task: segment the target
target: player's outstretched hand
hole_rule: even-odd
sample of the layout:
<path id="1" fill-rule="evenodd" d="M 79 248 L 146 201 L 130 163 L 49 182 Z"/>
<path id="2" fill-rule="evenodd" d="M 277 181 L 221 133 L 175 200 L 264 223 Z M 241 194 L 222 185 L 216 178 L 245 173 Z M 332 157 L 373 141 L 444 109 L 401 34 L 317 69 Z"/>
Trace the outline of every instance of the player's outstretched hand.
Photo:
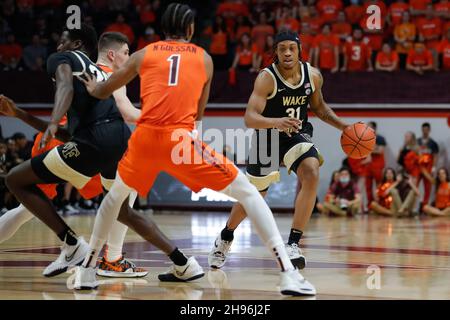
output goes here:
<path id="1" fill-rule="evenodd" d="M 295 118 L 286 117 L 282 118 L 279 118 L 275 119 L 275 128 L 276 128 L 281 131 L 286 133 L 290 138 L 291 136 L 290 132 L 293 132 L 298 133 L 301 128 L 302 121 Z"/>
<path id="2" fill-rule="evenodd" d="M 94 97 L 98 98 L 100 98 L 95 96 L 95 90 L 97 86 L 97 82 L 96 78 L 92 75 L 85 72 L 83 75 L 77 77 L 80 81 L 84 83 L 89 94 Z"/>
<path id="3" fill-rule="evenodd" d="M 56 137 L 56 134 L 58 130 L 58 125 L 56 124 L 50 123 L 45 131 L 40 143 L 40 149 L 45 148 L 45 147 L 50 141 Z"/>
<path id="4" fill-rule="evenodd" d="M 6 116 L 12 117 L 16 117 L 18 112 L 18 108 L 17 107 L 13 101 L 7 97 L 3 95 L 0 95 L 0 113 Z"/>

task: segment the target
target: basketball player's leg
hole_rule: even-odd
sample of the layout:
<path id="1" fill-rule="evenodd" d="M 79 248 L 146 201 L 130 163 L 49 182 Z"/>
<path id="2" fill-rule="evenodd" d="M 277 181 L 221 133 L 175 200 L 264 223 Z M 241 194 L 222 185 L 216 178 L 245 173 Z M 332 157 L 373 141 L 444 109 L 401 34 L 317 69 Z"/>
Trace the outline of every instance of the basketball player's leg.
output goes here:
<path id="1" fill-rule="evenodd" d="M 8 211 L 0 217 L 0 243 L 1 243 L 11 238 L 18 230 L 21 226 L 30 220 L 34 217 L 32 213 L 21 204 L 15 208 Z"/>

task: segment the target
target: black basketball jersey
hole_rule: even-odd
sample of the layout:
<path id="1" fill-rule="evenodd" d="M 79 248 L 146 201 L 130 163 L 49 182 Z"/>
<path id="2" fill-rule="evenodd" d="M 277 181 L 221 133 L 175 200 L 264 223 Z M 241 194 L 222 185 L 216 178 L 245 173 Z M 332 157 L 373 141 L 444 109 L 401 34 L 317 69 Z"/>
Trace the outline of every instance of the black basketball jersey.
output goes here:
<path id="1" fill-rule="evenodd" d="M 112 96 L 104 100 L 100 100 L 91 96 L 82 82 L 75 77 L 81 75 L 85 72 L 95 76 L 98 82 L 107 80 L 108 75 L 89 59 L 87 55 L 80 51 L 66 51 L 52 54 L 47 61 L 47 71 L 54 81 L 57 67 L 62 64 L 67 64 L 71 66 L 74 79 L 73 83 L 74 93 L 71 106 L 67 114 L 68 122 L 68 130 L 72 135 L 76 135 L 78 130 L 88 127 L 103 120 L 112 119 L 118 119 L 122 117 Z"/>
<path id="2" fill-rule="evenodd" d="M 312 124 L 308 120 L 307 110 L 311 96 L 315 90 L 314 84 L 312 80 L 310 66 L 308 62 L 304 63 L 300 62 L 301 78 L 300 83 L 294 86 L 285 80 L 280 73 L 275 63 L 262 70 L 272 75 L 274 82 L 274 89 L 272 93 L 267 99 L 266 105 L 262 115 L 266 117 L 275 118 L 289 117 L 296 118 L 302 121 L 301 131 L 297 134 L 305 133 L 312 136 L 313 132 Z M 289 138 L 285 133 L 281 133 L 279 138 Z"/>

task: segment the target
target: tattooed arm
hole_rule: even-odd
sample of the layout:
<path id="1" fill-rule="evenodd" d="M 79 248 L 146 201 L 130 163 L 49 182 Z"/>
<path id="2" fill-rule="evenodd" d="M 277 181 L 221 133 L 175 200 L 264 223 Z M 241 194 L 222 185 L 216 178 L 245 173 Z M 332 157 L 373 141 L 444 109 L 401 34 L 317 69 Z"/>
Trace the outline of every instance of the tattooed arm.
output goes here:
<path id="1" fill-rule="evenodd" d="M 323 121 L 336 128 L 339 130 L 343 130 L 350 124 L 348 124 L 339 118 L 323 99 L 322 92 L 323 79 L 320 71 L 315 68 L 311 68 L 312 81 L 314 82 L 315 90 L 311 98 L 310 103 L 311 110 Z"/>

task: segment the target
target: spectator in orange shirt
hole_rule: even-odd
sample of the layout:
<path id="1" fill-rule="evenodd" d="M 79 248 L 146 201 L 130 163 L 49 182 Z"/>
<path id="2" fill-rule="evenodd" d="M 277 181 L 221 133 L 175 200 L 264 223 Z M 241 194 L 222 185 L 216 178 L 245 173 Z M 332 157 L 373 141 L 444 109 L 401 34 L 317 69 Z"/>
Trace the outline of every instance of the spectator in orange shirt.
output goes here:
<path id="1" fill-rule="evenodd" d="M 331 23 L 336 21 L 337 20 L 338 12 L 342 10 L 343 8 L 343 4 L 341 0 L 319 0 L 316 6 L 319 13 L 325 23 Z"/>
<path id="2" fill-rule="evenodd" d="M 251 33 L 252 41 L 261 49 L 263 49 L 266 43 L 267 36 L 272 36 L 276 33 L 272 25 L 268 24 L 267 18 L 267 14 L 265 12 L 261 12 L 259 15 L 259 22 L 252 28 Z"/>
<path id="3" fill-rule="evenodd" d="M 147 25 L 153 23 L 155 23 L 156 17 L 156 16 L 152 9 L 152 5 L 149 3 L 144 3 L 146 4 L 141 4 L 138 6 L 140 14 L 140 20 L 143 25 Z"/>
<path id="4" fill-rule="evenodd" d="M 233 42 L 237 42 L 241 38 L 244 33 L 250 34 L 251 32 L 251 27 L 248 18 L 243 16 L 238 16 L 236 19 L 236 23 L 234 27 L 234 31 L 232 36 L 232 40 Z"/>
<path id="5" fill-rule="evenodd" d="M 393 51 L 391 47 L 388 43 L 384 43 L 382 49 L 378 54 L 377 53 L 375 68 L 380 71 L 384 71 L 391 72 L 398 69 L 399 58 L 397 52 Z"/>
<path id="6" fill-rule="evenodd" d="M 406 66 L 406 57 L 408 53 L 413 46 L 416 36 L 416 26 L 410 20 L 410 15 L 407 11 L 402 14 L 402 23 L 396 26 L 394 30 L 394 38 L 396 42 L 396 50 L 399 55 L 400 61 L 400 66 L 403 70 Z"/>
<path id="7" fill-rule="evenodd" d="M 129 40 L 130 45 L 134 43 L 135 37 L 134 33 L 131 27 L 125 22 L 125 18 L 123 14 L 119 13 L 116 18 L 116 22 L 112 24 L 109 25 L 104 32 L 119 32 L 125 35 L 126 35 Z"/>
<path id="8" fill-rule="evenodd" d="M 137 50 L 139 50 L 145 47 L 149 44 L 156 42 L 160 40 L 160 38 L 156 33 L 155 35 L 155 30 L 150 26 L 149 26 L 145 29 L 144 34 L 144 35 L 140 37 L 138 41 Z"/>
<path id="9" fill-rule="evenodd" d="M 249 34 L 243 34 L 240 40 L 240 42 L 236 50 L 235 57 L 231 69 L 247 70 L 251 72 L 257 72 L 258 70 L 257 61 L 258 63 L 258 53 L 255 46 L 254 48 L 252 45 L 251 39 Z"/>
<path id="10" fill-rule="evenodd" d="M 389 10 L 388 20 L 391 25 L 395 27 L 401 23 L 402 23 L 403 17 L 403 13 L 405 12 L 409 12 L 409 6 L 406 2 L 405 0 L 397 0 L 390 5 Z"/>
<path id="11" fill-rule="evenodd" d="M 431 52 L 427 49 L 423 43 L 417 43 L 414 45 L 414 49 L 410 49 L 407 57 L 406 68 L 408 70 L 413 71 L 420 75 L 423 75 L 425 71 L 433 70 L 433 57 Z"/>
<path id="12" fill-rule="evenodd" d="M 349 71 L 373 71 L 373 68 L 371 58 L 371 49 L 364 40 L 362 30 L 357 27 L 353 32 L 353 37 L 351 38 L 345 43 L 343 52 L 344 54 L 343 65 L 341 69 L 342 72 Z"/>
<path id="13" fill-rule="evenodd" d="M 303 22 L 301 25 L 301 32 L 300 36 L 301 42 L 301 58 L 303 62 L 307 62 L 311 63 L 312 62 L 313 52 L 314 37 L 311 29 L 309 23 Z"/>
<path id="14" fill-rule="evenodd" d="M 315 37 L 313 46 L 314 48 L 314 65 L 323 70 L 331 71 L 333 74 L 339 70 L 339 52 L 340 42 L 339 38 L 335 35 L 331 33 L 331 28 L 329 24 L 325 24 L 322 29 L 322 33 Z"/>
<path id="15" fill-rule="evenodd" d="M 281 13 L 277 20 L 276 21 L 276 28 L 278 31 L 285 30 L 289 30 L 298 33 L 300 26 L 299 21 L 293 17 L 293 10 L 286 6 L 282 8 Z"/>
<path id="16" fill-rule="evenodd" d="M 354 25 L 359 24 L 365 13 L 363 7 L 360 5 L 358 0 L 352 0 L 350 5 L 346 7 L 345 7 L 344 11 L 346 15 L 347 19 L 348 22 L 352 25 Z"/>
<path id="17" fill-rule="evenodd" d="M 423 41 L 431 52 L 433 56 L 433 65 L 436 71 L 438 70 L 438 53 L 439 41 L 441 36 L 441 32 L 442 24 L 439 18 L 434 16 L 433 6 L 430 3 L 427 7 L 425 17 L 419 18 L 416 23 L 420 41 Z"/>
<path id="18" fill-rule="evenodd" d="M 365 14 L 366 13 L 369 6 L 374 5 L 378 6 L 380 9 L 381 15 L 382 17 L 386 17 L 387 13 L 387 8 L 385 3 L 383 2 L 385 1 L 375 0 L 364 0 L 363 10 Z"/>
<path id="19" fill-rule="evenodd" d="M 424 15 L 426 12 L 426 8 L 428 4 L 432 4 L 432 0 L 409 0 L 410 8 L 411 15 L 415 17 L 416 16 Z"/>
<path id="20" fill-rule="evenodd" d="M 450 216 L 450 179 L 448 170 L 445 168 L 440 168 L 437 173 L 435 193 L 435 202 L 431 205 L 426 204 L 423 208 L 423 212 L 428 215 L 437 217 L 442 216 Z"/>
<path id="21" fill-rule="evenodd" d="M 267 35 L 265 44 L 262 50 L 261 49 L 261 53 L 257 58 L 258 60 L 257 65 L 259 65 L 259 70 L 265 68 L 269 66 L 273 63 L 274 53 L 273 47 L 274 45 L 274 39 L 272 35 Z"/>
<path id="22" fill-rule="evenodd" d="M 323 20 L 322 19 L 319 15 L 317 10 L 315 6 L 311 6 L 309 7 L 300 7 L 304 9 L 302 10 L 301 11 L 300 20 L 309 24 L 311 31 L 312 35 L 318 35 L 320 32 L 323 24 Z"/>
<path id="23" fill-rule="evenodd" d="M 450 13 L 450 1 L 448 0 L 442 0 L 435 4 L 434 3 L 434 8 L 436 15 L 436 16 L 440 17 L 444 19 L 449 17 Z"/>
<path id="24" fill-rule="evenodd" d="M 367 16 L 364 16 L 360 23 L 361 30 L 362 29 L 363 29 L 365 37 L 369 40 L 368 44 L 371 48 L 373 50 L 376 52 L 380 51 L 383 43 L 384 42 L 384 38 L 385 28 L 384 28 L 386 20 L 384 16 L 381 16 L 381 23 L 380 28 L 372 29 L 371 28 L 368 23 L 369 21 L 369 15 L 365 15 Z"/>
<path id="25" fill-rule="evenodd" d="M 230 0 L 220 3 L 217 9 L 216 15 L 220 15 L 224 17 L 226 19 L 233 19 L 238 16 L 242 15 L 243 16 L 248 16 L 249 14 L 248 6 L 242 1 L 238 0 Z"/>
<path id="26" fill-rule="evenodd" d="M 0 45 L 0 64 L 3 64 L 4 71 L 13 70 L 19 69 L 19 65 L 22 58 L 22 52 L 23 50 L 20 44 L 17 43 L 14 34 L 10 33 L 7 37 L 7 43 Z"/>
<path id="27" fill-rule="evenodd" d="M 341 44 L 344 44 L 348 37 L 350 37 L 352 33 L 352 28 L 351 24 L 346 21 L 346 17 L 344 12 L 340 11 L 337 18 L 337 22 L 336 22 L 332 24 L 332 33 L 336 34 L 339 38 L 341 40 Z"/>
<path id="28" fill-rule="evenodd" d="M 442 55 L 442 68 L 445 70 L 450 70 L 450 28 L 447 32 L 446 38 L 443 39 L 440 44 L 439 51 Z"/>
<path id="29" fill-rule="evenodd" d="M 204 33 L 210 36 L 211 40 L 209 51 L 213 60 L 214 68 L 218 70 L 226 70 L 229 65 L 227 56 L 228 44 L 229 39 L 226 26 L 225 21 L 221 15 L 216 16 L 212 27 L 207 28 Z"/>

